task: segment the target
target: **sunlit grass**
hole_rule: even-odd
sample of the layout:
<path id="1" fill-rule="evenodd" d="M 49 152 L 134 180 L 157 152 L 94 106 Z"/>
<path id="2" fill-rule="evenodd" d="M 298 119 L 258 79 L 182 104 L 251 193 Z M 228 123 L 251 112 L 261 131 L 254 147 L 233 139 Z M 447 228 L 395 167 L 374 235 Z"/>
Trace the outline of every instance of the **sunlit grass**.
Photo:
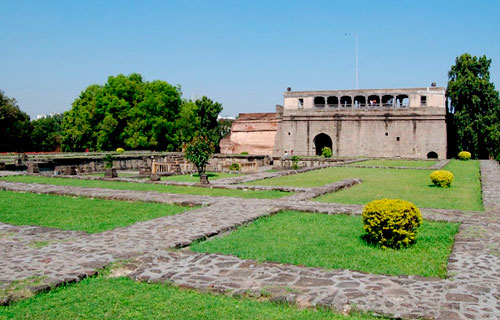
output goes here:
<path id="1" fill-rule="evenodd" d="M 353 166 L 359 165 L 364 166 L 364 165 L 369 166 L 376 166 L 399 167 L 429 167 L 437 163 L 437 161 L 414 160 L 389 160 L 380 159 L 376 160 L 369 160 L 357 163 L 349 164 Z"/>
<path id="2" fill-rule="evenodd" d="M 425 221 L 420 229 L 416 244 L 409 248 L 397 250 L 389 249 L 384 250 L 367 244 L 362 238 L 363 233 L 362 220 L 360 216 L 314 214 L 292 211 L 285 211 L 269 217 L 260 218 L 250 225 L 241 227 L 226 236 L 192 244 L 191 249 L 195 251 L 235 255 L 244 259 L 254 259 L 260 261 L 270 261 L 330 269 L 337 268 L 349 269 L 379 274 L 432 276 L 445 277 L 446 273 L 447 258 L 451 251 L 458 225 L 453 223 L 442 223 Z"/>
<path id="3" fill-rule="evenodd" d="M 67 230 L 78 230 L 93 233 L 131 225 L 139 221 L 143 221 L 184 212 L 190 208 L 174 205 L 153 203 L 120 201 L 39 194 L 0 191 L 0 221 L 6 223 L 17 225 L 32 225 L 49 227 Z"/>
<path id="4" fill-rule="evenodd" d="M 126 278 L 112 278 L 99 277 L 83 279 L 80 283 L 67 285 L 19 302 L 7 307 L 0 305 L 0 319 L 149 319 L 271 319 L 347 319 L 354 320 L 381 319 L 373 316 L 358 313 L 351 316 L 344 316 L 325 309 L 300 309 L 286 304 L 276 304 L 269 302 L 261 302 L 247 298 L 236 298 L 182 289 L 166 284 L 154 284 L 139 282 Z"/>
<path id="5" fill-rule="evenodd" d="M 365 204 L 375 199 L 390 198 L 408 200 L 419 207 L 483 211 L 481 191 L 479 165 L 479 161 L 464 161 L 452 160 L 444 169 L 453 172 L 455 178 L 450 188 L 439 188 L 433 185 L 429 177 L 432 170 L 409 170 L 374 168 L 363 168 L 335 167 L 312 171 L 304 173 L 250 182 L 247 184 L 256 185 L 279 186 L 314 187 L 350 178 L 361 178 L 363 182 L 353 187 L 318 197 L 315 201 L 354 204 Z"/>
<path id="6" fill-rule="evenodd" d="M 247 198 L 270 198 L 268 199 L 278 198 L 290 195 L 292 193 L 270 190 L 263 191 L 259 190 L 239 190 L 212 188 L 166 185 L 130 182 L 107 181 L 95 180 L 86 180 L 62 178 L 55 178 L 35 176 L 11 176 L 0 178 L 2 180 L 17 182 L 32 183 L 38 183 L 65 186 L 91 187 L 96 188 L 102 188 L 122 190 L 152 191 L 179 194 L 189 194 L 196 195 L 219 196 L 238 197 Z"/>

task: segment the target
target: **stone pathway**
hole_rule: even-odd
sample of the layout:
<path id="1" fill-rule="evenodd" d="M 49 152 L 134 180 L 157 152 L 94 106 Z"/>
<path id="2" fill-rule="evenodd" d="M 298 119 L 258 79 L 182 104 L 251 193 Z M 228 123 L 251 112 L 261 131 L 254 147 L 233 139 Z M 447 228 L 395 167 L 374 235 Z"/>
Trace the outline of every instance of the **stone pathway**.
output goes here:
<path id="1" fill-rule="evenodd" d="M 227 199 L 214 205 L 172 216 L 163 217 L 143 222 L 139 222 L 131 226 L 94 234 L 88 234 L 83 232 L 65 231 L 42 227 L 22 226 L 18 227 L 0 223 L 0 284 L 0 288 L 5 287 L 11 282 L 35 277 L 40 282 L 31 289 L 36 291 L 65 282 L 76 281 L 84 277 L 95 273 L 97 269 L 101 268 L 116 260 L 129 258 L 143 254 L 171 248 L 188 246 L 193 241 L 218 234 L 242 224 L 247 223 L 263 215 L 273 212 L 269 206 L 262 205 L 256 206 L 249 201 L 236 203 Z M 18 297 L 14 295 L 0 295 L 0 304 L 4 304 Z"/>
<path id="2" fill-rule="evenodd" d="M 288 200 L 292 200 L 299 201 L 312 199 L 319 196 L 329 193 L 336 192 L 343 189 L 352 187 L 354 185 L 362 183 L 362 179 L 345 179 L 345 180 L 328 184 L 318 187 L 314 188 L 310 188 L 304 192 L 298 193 L 288 196 L 282 199 Z"/>
<path id="3" fill-rule="evenodd" d="M 0 177 L 7 176 L 9 176 L 22 175 L 26 173 L 22 171 L 0 171 Z"/>
<path id="4" fill-rule="evenodd" d="M 327 214 L 347 213 L 360 214 L 361 206 L 307 202 L 303 197 L 308 191 L 287 198 L 271 200 L 167 194 L 163 193 L 16 183 L 0 181 L 0 189 L 16 191 L 161 202 L 203 206 L 197 209 L 173 216 L 164 217 L 96 234 L 27 226 L 18 227 L 0 223 L 0 288 L 8 293 L 0 296 L 0 304 L 19 297 L 9 293 L 8 287 L 15 281 L 34 279 L 26 285 L 29 290 L 36 291 L 68 281 L 77 281 L 116 260 L 130 259 L 128 263 L 116 271 L 137 280 L 166 282 L 206 290 L 221 291 L 233 294 L 246 294 L 279 301 L 288 301 L 303 306 L 323 306 L 343 310 L 353 305 L 362 310 L 406 318 L 427 317 L 441 319 L 500 319 L 500 167 L 495 161 L 481 161 L 481 174 L 485 212 L 462 212 L 455 210 L 423 209 L 424 218 L 443 221 L 460 221 L 461 225 L 448 265 L 449 279 L 417 277 L 373 275 L 349 270 L 326 270 L 274 263 L 260 263 L 231 256 L 196 253 L 185 250 L 171 252 L 165 249 L 186 246 L 193 241 L 221 233 L 260 217 L 285 209 L 319 212 Z"/>
<path id="5" fill-rule="evenodd" d="M 126 265 L 123 273 L 136 280 L 155 282 L 172 282 L 178 285 L 204 290 L 209 290 L 237 295 L 246 295 L 269 298 L 275 301 L 295 303 L 302 307 L 318 306 L 342 310 L 354 305 L 361 310 L 371 310 L 381 314 L 409 318 L 438 316 L 441 302 L 445 296 L 446 282 L 438 278 L 404 277 L 376 275 L 341 269 L 327 270 L 276 263 L 261 263 L 250 260 L 243 260 L 233 256 L 182 251 L 183 252 L 159 252 L 155 254 L 143 256 Z"/>

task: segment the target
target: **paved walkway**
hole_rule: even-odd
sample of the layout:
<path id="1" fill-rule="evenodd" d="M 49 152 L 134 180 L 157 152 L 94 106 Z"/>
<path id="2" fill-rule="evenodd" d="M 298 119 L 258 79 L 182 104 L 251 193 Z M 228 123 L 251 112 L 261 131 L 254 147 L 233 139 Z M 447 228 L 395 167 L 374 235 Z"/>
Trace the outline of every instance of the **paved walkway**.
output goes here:
<path id="1" fill-rule="evenodd" d="M 115 260 L 131 259 L 129 263 L 116 271 L 136 279 L 162 282 L 166 281 L 199 289 L 229 292 L 235 294 L 248 293 L 265 298 L 296 303 L 301 306 L 323 306 L 344 309 L 354 304 L 361 310 L 370 310 L 382 314 L 410 318 L 425 317 L 443 319 L 500 319 L 500 167 L 494 161 L 481 161 L 481 177 L 483 184 L 483 199 L 487 212 L 478 213 L 449 210 L 423 210 L 424 216 L 436 220 L 462 222 L 448 266 L 449 278 L 443 279 L 418 277 L 373 275 L 349 270 L 326 270 L 273 263 L 259 263 L 230 256 L 196 253 L 185 250 L 171 252 L 164 249 L 187 246 L 194 240 L 215 235 L 282 209 L 292 209 L 333 214 L 340 213 L 359 214 L 362 206 L 352 205 L 324 204 L 305 201 L 301 198 L 269 200 L 167 194 L 163 193 L 25 184 L 0 181 L 0 189 L 29 192 L 60 194 L 128 200 L 138 200 L 204 206 L 197 209 L 173 216 L 164 217 L 96 234 L 27 226 L 17 227 L 0 223 L 0 289 L 7 293 L 0 297 L 0 302 L 6 303 L 17 298 L 10 290 L 15 281 L 26 281 L 28 289 L 36 291 L 65 282 L 78 280 Z"/>

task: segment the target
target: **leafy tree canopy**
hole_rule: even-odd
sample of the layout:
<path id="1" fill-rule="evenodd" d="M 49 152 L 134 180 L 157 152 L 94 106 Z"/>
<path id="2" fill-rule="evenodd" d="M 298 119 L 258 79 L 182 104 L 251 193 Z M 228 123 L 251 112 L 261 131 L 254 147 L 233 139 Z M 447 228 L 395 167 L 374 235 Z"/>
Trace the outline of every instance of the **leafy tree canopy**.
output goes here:
<path id="1" fill-rule="evenodd" d="M 179 123 L 179 135 L 178 139 L 183 142 L 187 142 L 192 141 L 194 137 L 199 136 L 207 137 L 214 145 L 218 145 L 221 138 L 220 124 L 217 119 L 222 109 L 222 104 L 213 101 L 205 96 L 201 97 L 203 98 L 193 101 L 189 100 L 184 102 L 181 108 Z"/>
<path id="2" fill-rule="evenodd" d="M 447 95 L 451 101 L 452 124 L 450 122 L 452 142 L 457 151 L 465 150 L 471 152 L 474 158 L 486 158 L 492 156 L 500 160 L 500 104 L 499 95 L 490 79 L 489 69 L 492 61 L 484 56 L 478 58 L 467 53 L 456 58 L 455 64 L 451 68 L 448 74 L 449 79 L 447 91 Z"/>
<path id="3" fill-rule="evenodd" d="M 151 82 L 143 81 L 142 76 L 134 73 L 127 76 L 120 74 L 115 77 L 111 75 L 105 85 L 91 85 L 73 102 L 72 109 L 65 114 L 62 126 L 63 131 L 62 136 L 63 150 L 68 151 L 79 151 L 87 148 L 93 150 L 112 150 L 118 147 L 124 147 L 131 150 L 136 149 L 145 149 L 173 151 L 179 149 L 181 143 L 177 138 L 177 123 L 181 106 L 181 90 L 163 81 L 156 80 Z"/>
<path id="4" fill-rule="evenodd" d="M 31 135 L 32 151 L 57 151 L 61 149 L 61 126 L 63 115 L 61 114 L 57 114 L 36 120 L 31 122 L 32 130 Z"/>
<path id="5" fill-rule="evenodd" d="M 30 120 L 28 115 L 20 110 L 15 99 L 7 97 L 0 89 L 0 152 L 21 151 L 25 151 L 29 149 L 30 145 L 29 136 L 30 138 Z"/>

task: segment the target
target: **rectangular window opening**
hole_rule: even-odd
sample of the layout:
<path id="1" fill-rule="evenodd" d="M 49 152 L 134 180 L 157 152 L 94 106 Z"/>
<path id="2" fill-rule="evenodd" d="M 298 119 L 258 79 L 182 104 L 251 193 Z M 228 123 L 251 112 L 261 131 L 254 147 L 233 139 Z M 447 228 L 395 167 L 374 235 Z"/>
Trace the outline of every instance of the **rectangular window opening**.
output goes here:
<path id="1" fill-rule="evenodd" d="M 426 106 L 427 98 L 426 96 L 421 96 L 420 98 L 421 106 Z"/>

